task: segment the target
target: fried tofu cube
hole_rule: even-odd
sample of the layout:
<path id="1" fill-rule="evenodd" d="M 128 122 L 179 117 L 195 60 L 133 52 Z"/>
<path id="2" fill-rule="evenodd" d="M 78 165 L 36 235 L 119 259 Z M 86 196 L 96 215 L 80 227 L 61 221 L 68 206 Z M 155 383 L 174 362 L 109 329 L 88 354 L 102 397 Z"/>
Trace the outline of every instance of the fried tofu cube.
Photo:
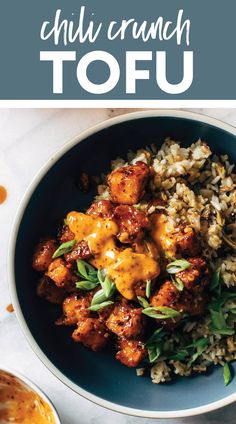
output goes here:
<path id="1" fill-rule="evenodd" d="M 74 240 L 75 236 L 73 232 L 72 233 L 67 225 L 63 225 L 59 230 L 57 236 L 60 242 L 63 243 L 73 240 Z"/>
<path id="2" fill-rule="evenodd" d="M 74 246 L 72 251 L 66 254 L 65 253 L 65 258 L 66 262 L 71 263 L 72 263 L 78 259 L 83 259 L 85 260 L 91 257 L 91 252 L 87 241 L 86 240 L 82 240 L 82 241 L 78 243 Z"/>
<path id="3" fill-rule="evenodd" d="M 56 259 L 51 262 L 45 275 L 49 277 L 58 287 L 64 287 L 68 285 L 72 280 L 73 279 L 73 275 L 70 270 L 66 267 L 66 263 L 60 258 L 59 258 L 57 259 Z"/>
<path id="4" fill-rule="evenodd" d="M 204 258 L 199 257 L 197 258 L 192 258 L 188 259 L 188 262 L 192 264 L 191 265 L 190 267 L 176 274 L 177 277 L 180 278 L 184 285 L 187 290 L 192 291 L 201 291 L 208 285 L 210 278 L 210 274 L 206 262 Z"/>
<path id="5" fill-rule="evenodd" d="M 112 218 L 117 224 L 119 228 L 119 232 L 118 236 L 119 240 L 123 243 L 130 243 L 139 238 L 140 239 L 143 235 L 143 230 L 149 228 L 149 221 L 147 215 L 143 212 L 132 206 L 124 205 L 120 205 L 115 208 Z"/>
<path id="6" fill-rule="evenodd" d="M 100 218 L 111 218 L 113 212 L 114 206 L 109 200 L 105 200 L 105 199 L 93 203 L 87 211 L 86 213 L 89 215 Z"/>
<path id="7" fill-rule="evenodd" d="M 207 294 L 202 290 L 194 292 L 191 292 L 184 288 L 183 291 L 179 291 L 176 287 L 173 282 L 167 281 L 152 295 L 150 303 L 152 307 L 164 306 L 172 308 L 180 313 L 178 316 L 164 320 L 158 320 L 158 324 L 162 325 L 170 330 L 174 328 L 181 320 L 185 312 L 191 316 L 203 315 L 205 309 L 207 300 Z"/>
<path id="8" fill-rule="evenodd" d="M 111 196 L 114 203 L 125 204 L 130 205 L 137 204 L 143 196 L 145 192 L 145 188 L 148 178 L 149 172 L 149 168 L 144 162 L 138 162 L 134 165 L 130 165 L 121 167 L 112 171 L 108 178 L 108 182 Z"/>
<path id="9" fill-rule="evenodd" d="M 162 284 L 160 288 L 153 294 L 151 298 L 150 303 L 152 307 L 163 306 L 165 306 L 170 307 L 174 309 L 180 298 L 181 293 L 174 284 L 170 281 L 166 281 L 166 282 Z"/>
<path id="10" fill-rule="evenodd" d="M 145 346 L 141 341 L 135 340 L 128 340 L 124 338 L 123 338 L 119 340 L 118 345 L 118 349 L 119 349 L 116 355 L 116 359 L 120 361 L 123 365 L 125 365 L 129 367 L 135 367 L 144 359 L 147 354 L 147 352 Z"/>
<path id="11" fill-rule="evenodd" d="M 47 270 L 52 260 L 52 257 L 58 246 L 56 240 L 52 239 L 45 239 L 40 242 L 36 247 L 33 256 L 32 266 L 34 270 L 41 272 L 43 272 Z"/>
<path id="12" fill-rule="evenodd" d="M 56 321 L 56 325 L 66 325 L 70 326 L 75 325 L 82 322 L 91 315 L 88 309 L 89 305 L 90 307 L 92 296 L 93 298 L 93 293 L 89 293 L 81 297 L 73 292 L 72 294 L 66 297 L 63 303 L 63 316 Z"/>
<path id="13" fill-rule="evenodd" d="M 199 254 L 200 250 L 200 243 L 198 238 L 197 237 L 196 233 L 192 227 L 188 226 L 182 226 L 179 230 L 175 236 L 177 253 L 179 253 L 183 256 L 196 256 Z"/>
<path id="14" fill-rule="evenodd" d="M 73 332 L 72 337 L 75 342 L 80 342 L 85 346 L 95 351 L 99 351 L 105 347 L 108 341 L 110 336 L 104 323 L 98 318 L 87 318 L 79 324 L 77 329 Z"/>
<path id="15" fill-rule="evenodd" d="M 145 322 L 145 318 L 142 312 L 142 308 L 134 307 L 127 302 L 122 298 L 122 302 L 117 304 L 108 318 L 106 322 L 106 325 L 110 331 L 114 333 L 119 337 L 124 337 L 128 339 L 135 338 L 143 333 Z"/>

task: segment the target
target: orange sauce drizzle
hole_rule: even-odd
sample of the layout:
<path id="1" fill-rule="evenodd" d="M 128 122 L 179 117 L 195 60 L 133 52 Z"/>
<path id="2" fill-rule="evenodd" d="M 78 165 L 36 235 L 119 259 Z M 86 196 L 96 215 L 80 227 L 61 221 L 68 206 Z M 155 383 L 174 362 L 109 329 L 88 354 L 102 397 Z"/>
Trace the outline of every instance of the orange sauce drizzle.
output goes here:
<path id="1" fill-rule="evenodd" d="M 155 278 L 159 275 L 160 269 L 158 262 L 146 253 L 134 252 L 130 247 L 122 250 L 117 247 L 115 241 L 115 237 L 118 233 L 118 227 L 115 222 L 110 219 L 97 218 L 77 212 L 70 212 L 67 216 L 67 223 L 70 229 L 75 235 L 75 239 L 79 242 L 83 240 L 87 241 L 91 252 L 94 257 L 90 262 L 98 269 L 105 268 L 109 277 L 115 282 L 118 291 L 126 298 L 131 300 L 135 298 L 134 286 L 137 282 Z"/>
<path id="2" fill-rule="evenodd" d="M 163 252 L 163 251 L 170 255 L 170 256 L 175 257 L 176 251 L 176 246 L 174 236 L 170 234 L 173 233 L 172 229 L 170 228 L 165 215 L 156 213 L 151 216 L 151 226 L 152 228 L 151 232 L 151 236 L 153 240 L 156 244 L 159 250 Z"/>

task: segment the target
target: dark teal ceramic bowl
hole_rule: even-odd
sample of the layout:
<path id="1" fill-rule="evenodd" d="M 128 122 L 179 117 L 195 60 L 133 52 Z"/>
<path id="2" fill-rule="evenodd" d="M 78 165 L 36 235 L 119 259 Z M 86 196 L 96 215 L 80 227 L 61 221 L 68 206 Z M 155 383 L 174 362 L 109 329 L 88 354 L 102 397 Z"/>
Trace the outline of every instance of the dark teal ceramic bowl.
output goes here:
<path id="1" fill-rule="evenodd" d="M 79 394 L 100 405 L 119 412 L 145 417 L 178 417 L 203 413 L 226 405 L 236 400 L 236 378 L 226 387 L 224 386 L 221 367 L 215 367 L 209 374 L 188 378 L 177 378 L 169 384 L 154 385 L 148 377 L 137 377 L 135 370 L 124 367 L 108 352 L 95 353 L 72 341 L 70 335 L 72 329 L 56 327 L 53 322 L 60 314 L 60 308 L 47 303 L 36 296 L 36 283 L 37 277 L 31 267 L 32 249 L 41 235 L 50 233 L 60 220 L 70 210 L 82 210 L 87 207 L 92 199 L 92 195 L 86 195 L 79 192 L 76 183 L 81 172 L 84 171 L 91 175 L 98 175 L 109 170 L 110 161 L 118 156 L 125 156 L 129 149 L 135 150 L 154 142 L 160 145 L 167 136 L 183 142 L 186 146 L 200 138 L 207 140 L 213 151 L 229 154 L 232 161 L 236 162 L 236 129 L 217 120 L 188 112 L 172 111 L 147 111 L 122 116 L 105 122 L 83 133 L 63 147 L 42 169 L 29 188 L 20 207 L 12 233 L 9 258 L 10 289 L 15 310 L 22 328 L 33 349 L 47 367 L 64 383 Z"/>

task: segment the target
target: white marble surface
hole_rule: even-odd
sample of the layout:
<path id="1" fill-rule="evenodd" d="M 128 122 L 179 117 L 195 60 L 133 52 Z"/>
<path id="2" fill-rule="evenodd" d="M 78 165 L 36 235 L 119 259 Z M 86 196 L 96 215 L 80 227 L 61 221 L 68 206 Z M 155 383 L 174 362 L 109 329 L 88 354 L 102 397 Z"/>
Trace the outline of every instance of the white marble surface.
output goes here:
<path id="1" fill-rule="evenodd" d="M 0 109 L 0 185 L 7 187 L 8 197 L 6 202 L 0 206 L 0 226 L 1 232 L 0 245 L 0 367 L 4 366 L 14 368 L 29 377 L 45 391 L 56 405 L 62 420 L 63 424 L 107 424 L 112 421 L 118 424 L 141 424 L 153 421 L 139 418 L 130 417 L 112 412 L 95 405 L 73 393 L 52 375 L 39 360 L 29 346 L 21 332 L 14 313 L 8 313 L 5 308 L 10 302 L 6 269 L 6 261 L 8 240 L 13 218 L 20 200 L 27 186 L 39 169 L 52 154 L 69 139 L 88 127 L 109 117 L 128 112 L 132 109 Z M 234 423 L 236 419 L 236 408 L 235 404 L 219 411 L 196 417 L 191 418 L 171 420 L 173 424 L 182 423 L 201 424 L 212 423 Z M 219 118 L 236 126 L 236 109 L 196 109 L 196 111 Z M 170 420 L 159 420 L 161 424 L 170 423 Z"/>

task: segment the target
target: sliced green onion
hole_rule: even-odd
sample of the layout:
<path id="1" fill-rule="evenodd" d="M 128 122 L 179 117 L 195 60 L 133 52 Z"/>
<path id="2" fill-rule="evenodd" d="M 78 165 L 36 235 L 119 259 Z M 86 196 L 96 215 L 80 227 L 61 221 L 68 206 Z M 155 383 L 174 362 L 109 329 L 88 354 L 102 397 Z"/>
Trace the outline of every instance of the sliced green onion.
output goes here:
<path id="1" fill-rule="evenodd" d="M 162 327 L 161 327 L 154 331 L 154 332 L 151 337 L 147 340 L 146 345 L 147 346 L 149 346 L 155 344 L 155 343 L 160 341 L 167 333 L 165 331 L 164 332 Z"/>
<path id="2" fill-rule="evenodd" d="M 97 282 L 98 280 L 97 272 L 95 268 L 88 263 L 82 260 L 79 259 L 75 262 L 77 263 L 77 267 L 78 273 L 80 277 L 92 282 Z"/>
<path id="3" fill-rule="evenodd" d="M 149 278 L 146 282 L 146 296 L 149 300 L 151 293 L 151 281 Z"/>
<path id="4" fill-rule="evenodd" d="M 183 349 L 178 352 L 174 354 L 169 355 L 168 358 L 170 360 L 183 361 L 186 357 L 187 355 L 188 357 L 189 353 L 187 350 Z"/>
<path id="5" fill-rule="evenodd" d="M 157 307 L 149 307 L 142 310 L 142 313 L 152 318 L 159 319 L 165 319 L 174 318 L 180 315 L 180 312 L 177 311 L 171 308 L 163 306 L 159 306 Z M 162 312 L 160 313 L 157 312 Z"/>
<path id="6" fill-rule="evenodd" d="M 92 300 L 91 305 L 92 306 L 98 304 L 100 304 L 108 300 L 107 296 L 105 294 L 103 289 L 101 289 L 95 293 Z M 116 287 L 114 283 L 112 283 L 111 292 L 110 290 L 110 295 L 109 297 L 111 298 L 115 292 L 116 291 Z"/>
<path id="7" fill-rule="evenodd" d="M 112 304 L 114 304 L 114 302 L 112 301 L 106 301 L 104 302 L 103 302 L 99 304 L 91 305 L 88 309 L 91 311 L 95 311 L 95 312 L 100 310 L 101 309 L 106 307 Z"/>
<path id="8" fill-rule="evenodd" d="M 191 263 L 186 260 L 182 259 L 178 260 L 176 260 L 172 262 L 167 265 L 166 269 L 169 274 L 174 274 L 182 271 L 190 267 L 191 265 Z"/>
<path id="9" fill-rule="evenodd" d="M 103 270 L 99 270 L 97 273 L 98 279 L 104 291 L 106 297 L 109 298 L 110 296 L 111 291 L 113 286 L 113 283 L 108 276 L 107 274 L 106 276 L 106 272 L 103 268 Z"/>
<path id="10" fill-rule="evenodd" d="M 210 310 L 211 320 L 210 329 L 214 334 L 227 335 L 231 335 L 235 334 L 235 330 L 227 325 L 223 312 L 221 309 L 217 311 L 218 310 L 208 309 Z"/>
<path id="11" fill-rule="evenodd" d="M 61 244 L 58 248 L 54 253 L 52 257 L 54 259 L 59 257 L 65 254 L 70 252 L 73 248 L 76 242 L 76 240 L 72 240 Z"/>
<path id="12" fill-rule="evenodd" d="M 180 278 L 176 277 L 174 278 L 172 278 L 172 282 L 179 291 L 183 291 L 184 287 L 184 283 L 183 282 Z"/>
<path id="13" fill-rule="evenodd" d="M 205 351 L 209 343 L 209 338 L 202 338 L 197 340 L 192 344 L 197 348 L 197 352 L 195 352 L 192 356 L 191 361 L 190 359 L 190 364 L 194 363 L 199 356 Z"/>
<path id="14" fill-rule="evenodd" d="M 223 371 L 224 383 L 226 387 L 230 382 L 231 380 L 231 375 L 230 368 L 228 364 L 229 363 L 225 363 L 223 367 Z"/>
<path id="15" fill-rule="evenodd" d="M 161 353 L 161 346 L 155 345 L 151 346 L 149 346 L 147 350 L 148 350 L 149 362 L 152 363 L 154 362 L 160 357 Z"/>
<path id="16" fill-rule="evenodd" d="M 209 287 L 210 291 L 214 291 L 214 290 L 218 289 L 218 288 L 220 284 L 220 267 L 218 268 L 214 271 L 210 282 L 210 286 Z"/>
<path id="17" fill-rule="evenodd" d="M 86 280 L 82 280 L 84 281 L 79 281 L 75 283 L 76 287 L 77 288 L 82 290 L 86 290 L 87 291 L 92 290 L 98 286 L 99 284 L 99 282 L 94 282 Z"/>
<path id="18" fill-rule="evenodd" d="M 139 302 L 144 309 L 147 308 L 151 307 L 150 306 L 149 302 L 144 298 L 140 296 L 137 296 L 137 298 Z"/>

